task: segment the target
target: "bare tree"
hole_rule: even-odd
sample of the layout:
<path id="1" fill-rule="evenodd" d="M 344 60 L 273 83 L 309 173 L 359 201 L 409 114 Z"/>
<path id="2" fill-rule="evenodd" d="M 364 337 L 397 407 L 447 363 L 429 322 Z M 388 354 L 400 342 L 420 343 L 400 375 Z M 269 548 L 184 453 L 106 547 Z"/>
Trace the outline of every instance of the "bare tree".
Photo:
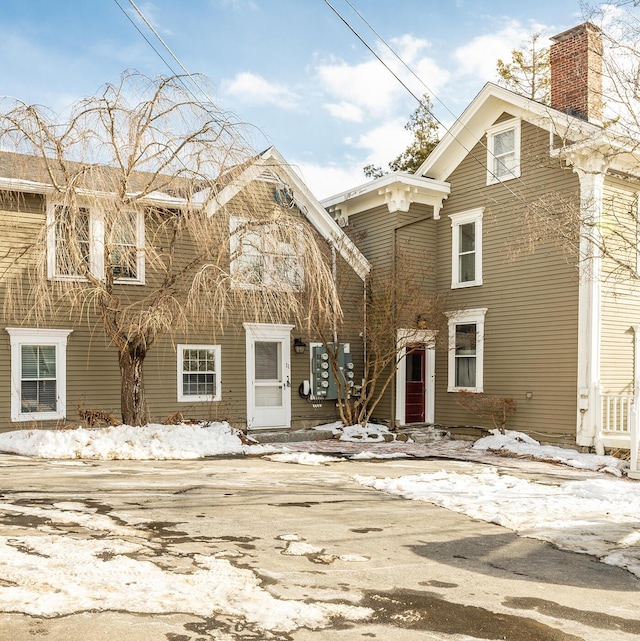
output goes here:
<path id="1" fill-rule="evenodd" d="M 506 62 L 499 58 L 497 62 L 498 83 L 515 92 L 548 105 L 550 98 L 550 77 L 549 48 L 541 45 L 543 34 L 538 32 L 530 35 L 523 48 L 511 50 L 511 62 Z"/>
<path id="2" fill-rule="evenodd" d="M 339 366 L 340 333 L 318 332 L 329 356 L 329 361 L 338 391 L 337 403 L 341 419 L 345 425 L 366 425 L 371 419 L 394 381 L 399 367 L 403 366 L 403 357 L 407 349 L 416 344 L 424 343 L 426 335 L 434 347 L 439 336 L 445 336 L 443 329 L 447 327 L 447 295 L 428 290 L 424 284 L 430 280 L 432 267 L 425 262 L 412 260 L 411 253 L 400 247 L 390 269 L 374 268 L 366 284 L 366 290 L 360 308 L 360 316 L 367 320 L 364 335 L 363 376 L 361 385 L 354 385 Z M 404 333 L 399 341 L 398 330 Z"/>
<path id="3" fill-rule="evenodd" d="M 13 176 L 48 186 L 46 224 L 18 251 L 14 262 L 27 266 L 28 280 L 15 268 L 5 269 L 5 316 L 41 322 L 61 313 L 77 322 L 98 318 L 117 354 L 121 377 L 121 410 L 124 423 L 139 425 L 149 422 L 144 383 L 144 358 L 162 336 L 173 337 L 198 326 L 221 332 L 229 319 L 309 324 L 312 315 L 320 326 L 342 316 L 327 255 L 316 235 L 303 232 L 301 215 L 290 198 L 275 200 L 260 181 L 239 184 L 244 169 L 257 160 L 243 128 L 228 113 L 194 98 L 180 77 L 152 79 L 130 72 L 117 85 L 106 85 L 102 94 L 78 102 L 64 120 L 50 115 L 42 108 L 17 102 L 6 102 L 0 116 L 0 145 L 17 153 L 4 154 L 3 163 L 11 163 Z M 221 198 L 231 188 L 234 198 Z"/>

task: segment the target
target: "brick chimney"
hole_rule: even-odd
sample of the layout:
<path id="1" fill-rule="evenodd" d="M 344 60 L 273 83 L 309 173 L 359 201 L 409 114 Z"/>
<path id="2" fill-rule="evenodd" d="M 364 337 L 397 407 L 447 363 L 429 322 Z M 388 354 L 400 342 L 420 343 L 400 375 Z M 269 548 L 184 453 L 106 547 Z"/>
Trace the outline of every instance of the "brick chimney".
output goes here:
<path id="1" fill-rule="evenodd" d="M 601 30 L 597 26 L 587 22 L 551 38 L 550 57 L 551 79 L 551 106 L 561 111 L 577 117 L 597 123 L 601 122 L 603 109 L 602 96 L 602 64 L 603 46 Z"/>

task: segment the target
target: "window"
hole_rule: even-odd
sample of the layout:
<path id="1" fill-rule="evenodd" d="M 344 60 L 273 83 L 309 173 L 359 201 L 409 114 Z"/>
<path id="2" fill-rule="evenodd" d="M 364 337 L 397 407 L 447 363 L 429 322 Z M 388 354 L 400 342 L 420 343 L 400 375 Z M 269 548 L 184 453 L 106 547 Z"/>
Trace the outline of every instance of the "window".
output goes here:
<path id="1" fill-rule="evenodd" d="M 482 285 L 482 226 L 483 208 L 450 215 L 452 230 L 452 288 L 458 288 Z"/>
<path id="2" fill-rule="evenodd" d="M 220 346 L 210 345 L 177 345 L 178 359 L 178 402 L 200 402 L 219 401 L 221 397 L 221 387 L 220 370 L 221 350 Z"/>
<path id="3" fill-rule="evenodd" d="M 451 313 L 449 323 L 448 392 L 464 390 L 476 392 L 483 392 L 483 362 L 484 340 L 484 319 L 486 312 L 486 308 L 480 308 Z"/>
<path id="4" fill-rule="evenodd" d="M 302 259 L 290 238 L 284 238 L 276 224 L 253 223 L 237 218 L 230 219 L 231 238 L 231 272 L 237 287 L 257 288 L 266 287 L 276 289 L 301 290 L 303 285 L 303 274 Z M 297 230 L 302 234 L 302 227 Z"/>
<path id="5" fill-rule="evenodd" d="M 109 261 L 114 280 L 125 282 L 144 283 L 144 218 L 142 212 L 127 211 L 122 213 L 114 222 L 111 233 Z"/>
<path id="6" fill-rule="evenodd" d="M 144 215 L 142 211 L 134 212 L 123 212 L 115 222 L 109 237 L 105 239 L 105 226 L 103 212 L 98 208 L 64 205 L 51 202 L 47 206 L 48 252 L 48 275 L 50 279 L 74 281 L 84 281 L 89 273 L 100 279 L 104 277 L 105 245 L 109 252 L 109 265 L 116 282 L 144 284 Z"/>
<path id="7" fill-rule="evenodd" d="M 519 177 L 520 173 L 520 121 L 516 119 L 511 119 L 487 130 L 487 185 Z"/>
<path id="8" fill-rule="evenodd" d="M 66 411 L 66 350 L 67 338 L 72 330 L 47 330 L 16 328 L 7 328 L 11 342 L 11 421 L 55 420 L 64 418 Z"/>

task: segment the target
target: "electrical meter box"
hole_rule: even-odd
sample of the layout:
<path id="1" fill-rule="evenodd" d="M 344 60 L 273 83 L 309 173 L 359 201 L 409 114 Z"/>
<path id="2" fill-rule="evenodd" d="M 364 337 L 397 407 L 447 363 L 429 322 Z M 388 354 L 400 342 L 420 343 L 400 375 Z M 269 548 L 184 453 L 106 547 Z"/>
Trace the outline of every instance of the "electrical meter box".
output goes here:
<path id="1" fill-rule="evenodd" d="M 311 396 L 315 399 L 338 399 L 338 392 L 342 398 L 349 393 L 354 384 L 354 375 L 349 343 L 340 343 L 337 355 L 337 366 L 340 384 L 337 384 L 327 347 L 318 343 L 311 343 Z M 333 344 L 328 344 L 329 349 L 333 350 Z"/>

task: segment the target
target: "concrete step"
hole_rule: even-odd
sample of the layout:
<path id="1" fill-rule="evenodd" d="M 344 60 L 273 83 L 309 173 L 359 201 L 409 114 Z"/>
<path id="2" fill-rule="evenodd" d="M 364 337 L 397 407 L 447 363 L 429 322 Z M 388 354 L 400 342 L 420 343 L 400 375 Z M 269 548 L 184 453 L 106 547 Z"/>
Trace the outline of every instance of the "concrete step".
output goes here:
<path id="1" fill-rule="evenodd" d="M 450 432 L 440 426 L 436 426 L 432 424 L 427 424 L 419 423 L 417 424 L 408 424 L 400 427 L 399 431 L 405 434 L 417 443 L 430 443 L 450 439 Z"/>
<path id="2" fill-rule="evenodd" d="M 248 436 L 261 444 L 272 443 L 282 443 L 308 441 L 326 440 L 333 438 L 333 433 L 329 430 L 318 430 L 310 429 L 296 430 L 282 429 L 284 430 L 262 431 L 249 431 Z"/>

